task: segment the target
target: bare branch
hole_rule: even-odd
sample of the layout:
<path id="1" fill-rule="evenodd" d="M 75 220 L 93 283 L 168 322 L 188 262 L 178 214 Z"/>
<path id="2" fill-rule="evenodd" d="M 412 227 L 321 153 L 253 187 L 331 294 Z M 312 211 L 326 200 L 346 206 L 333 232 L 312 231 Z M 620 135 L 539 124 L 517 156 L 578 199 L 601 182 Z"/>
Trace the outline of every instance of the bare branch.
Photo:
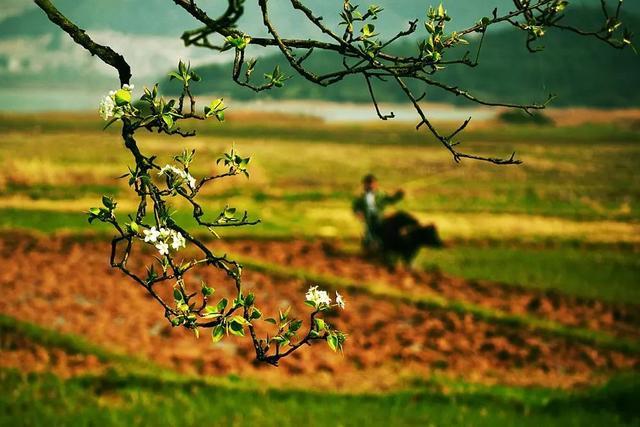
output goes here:
<path id="1" fill-rule="evenodd" d="M 85 31 L 77 26 L 58 11 L 50 0 L 34 0 L 35 4 L 41 8 L 47 15 L 50 21 L 58 26 L 69 35 L 75 42 L 83 47 L 93 55 L 98 56 L 102 61 L 116 69 L 118 73 L 121 85 L 128 84 L 131 78 L 131 71 L 130 67 L 123 57 L 108 46 L 101 45 L 96 43 L 87 35 Z"/>

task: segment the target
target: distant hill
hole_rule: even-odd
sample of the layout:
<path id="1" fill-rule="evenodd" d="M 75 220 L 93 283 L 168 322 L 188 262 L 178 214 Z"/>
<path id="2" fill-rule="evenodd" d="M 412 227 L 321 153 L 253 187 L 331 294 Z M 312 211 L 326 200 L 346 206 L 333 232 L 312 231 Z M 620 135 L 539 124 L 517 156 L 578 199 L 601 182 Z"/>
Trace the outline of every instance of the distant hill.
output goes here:
<path id="1" fill-rule="evenodd" d="M 525 35 L 510 28 L 488 33 L 483 47 L 480 65 L 473 69 L 463 66 L 452 66 L 437 75 L 442 81 L 465 88 L 486 99 L 519 102 L 544 101 L 549 93 L 557 94 L 556 106 L 576 105 L 600 107 L 640 106 L 640 91 L 628 89 L 638 85 L 640 73 L 640 56 L 629 49 L 622 51 L 610 48 L 597 40 L 580 37 L 572 33 L 557 31 L 550 32 L 541 42 L 546 48 L 541 52 L 533 54 L 527 51 L 524 44 Z M 369 96 L 361 78 L 349 78 L 329 88 L 317 86 L 296 75 L 278 54 L 259 59 L 254 78 L 259 83 L 263 73 L 272 70 L 277 63 L 287 74 L 296 76 L 287 82 L 284 88 L 261 93 L 259 97 L 310 99 L 324 99 L 338 101 L 368 102 Z M 213 93 L 240 99 L 253 99 L 257 95 L 248 89 L 239 86 L 231 81 L 231 64 L 214 64 L 197 69 L 206 79 L 195 88 L 200 93 Z M 335 54 L 317 52 L 304 63 L 317 73 L 338 69 L 341 61 Z M 581 9 L 573 12 L 572 18 L 584 25 L 595 27 L 601 22 L 599 12 Z M 382 101 L 404 101 L 403 95 L 391 84 L 377 84 L 377 97 Z M 435 88 L 426 87 L 428 100 L 461 103 L 467 102 Z M 627 14 L 625 20 L 631 28 L 640 28 L 640 16 Z M 415 52 L 415 44 L 408 42 L 398 49 L 404 53 Z M 165 80 L 161 85 L 165 90 L 176 91 L 178 86 Z M 417 94 L 425 90 L 424 84 L 411 84 Z M 473 51 L 478 40 L 473 40 L 467 49 Z"/>
<path id="2" fill-rule="evenodd" d="M 180 8 L 165 0 L 54 0 L 56 7 L 82 28 L 90 30 L 106 30 L 129 34 L 164 36 L 180 35 L 184 30 L 199 26 L 198 22 Z M 24 5 L 12 7 L 22 12 L 15 14 L 7 12 L 8 18 L 4 19 L 0 15 L 0 39 L 21 36 L 50 34 L 54 28 L 43 13 L 29 0 L 10 0 Z M 425 18 L 427 7 L 441 3 L 437 0 L 377 0 L 369 2 L 352 2 L 364 8 L 373 3 L 380 5 L 385 9 L 381 17 L 379 30 L 392 33 L 405 26 L 408 19 Z M 502 13 L 513 9 L 513 0 L 444 0 L 443 3 L 453 18 L 453 24 L 457 27 L 467 26 L 477 21 L 480 17 L 489 15 L 495 7 Z M 302 14 L 293 10 L 287 1 L 276 1 L 269 4 L 271 17 L 281 33 L 308 37 L 317 32 L 314 26 L 300 19 L 291 19 Z M 305 0 L 306 4 L 329 25 L 336 25 L 343 0 Z M 246 9 L 239 25 L 254 34 L 264 34 L 259 9 L 251 2 L 246 2 Z M 226 2 L 202 1 L 198 3 L 214 17 L 226 8 Z M 599 6 L 599 0 L 571 0 L 571 9 Z M 622 9 L 627 13 L 640 13 L 640 1 L 626 1 Z M 616 4 L 615 0 L 608 0 L 611 5 Z"/>
<path id="3" fill-rule="evenodd" d="M 228 56 L 197 48 L 185 48 L 179 37 L 184 31 L 201 25 L 187 13 L 168 0 L 55 0 L 55 5 L 97 41 L 110 44 L 127 58 L 133 69 L 135 84 L 147 83 L 163 76 L 162 69 L 182 59 L 197 63 L 226 60 Z M 5 87 L 52 86 L 56 87 L 86 84 L 86 88 L 107 87 L 117 82 L 113 71 L 74 43 L 53 24 L 49 22 L 43 12 L 29 0 L 11 0 L 16 2 L 12 8 L 0 5 L 0 84 Z M 389 34 L 405 26 L 408 20 L 424 16 L 428 4 L 426 0 L 382 0 L 377 2 L 387 8 L 384 14 L 384 28 Z M 287 1 L 270 2 L 272 18 L 282 33 L 292 37 L 320 37 L 314 25 L 303 19 L 292 19 L 301 15 L 293 10 Z M 464 0 L 451 0 L 453 12 L 461 26 L 470 23 L 479 15 L 484 15 L 497 4 L 508 5 L 511 0 L 482 0 L 471 6 Z M 343 0 L 309 1 L 308 4 L 330 24 L 336 25 Z M 240 22 L 241 27 L 255 35 L 266 35 L 255 2 L 247 2 L 248 6 Z M 215 17 L 220 12 L 226 2 L 200 1 L 201 5 Z M 2 16 L 2 10 L 6 10 L 6 17 Z"/>
<path id="4" fill-rule="evenodd" d="M 572 52 L 555 42 L 575 39 L 549 37 L 549 49 L 544 54 L 530 55 L 524 53 L 520 39 L 512 34 L 494 33 L 484 55 L 485 63 L 472 73 L 451 68 L 444 76 L 449 81 L 458 81 L 489 96 L 513 96 L 525 99 L 542 98 L 546 92 L 555 91 L 561 95 L 559 103 L 584 103 L 588 105 L 637 105 L 637 91 L 626 91 L 630 76 L 637 72 L 637 60 L 630 56 L 624 56 L 594 42 L 577 41 Z M 71 97 L 78 91 L 98 94 L 118 83 L 114 71 L 78 46 L 47 19 L 31 0 L 0 1 L 0 103 L 6 104 L 10 100 L 2 94 L 7 91 L 20 94 L 27 90 L 34 104 L 39 104 L 42 90 L 61 89 Z M 108 43 L 124 54 L 132 66 L 135 84 L 148 84 L 165 76 L 164 71 L 180 59 L 189 60 L 195 65 L 228 61 L 230 57 L 203 49 L 184 47 L 179 37 L 184 30 L 197 27 L 198 22 L 167 0 L 55 0 L 56 6 L 99 42 Z M 348 80 L 336 87 L 325 89 L 308 84 L 297 78 L 288 82 L 286 89 L 265 94 L 271 97 L 309 98 L 366 101 L 366 94 L 359 82 Z M 385 8 L 377 29 L 388 35 L 406 27 L 408 19 L 424 18 L 426 9 L 439 0 L 371 0 Z M 512 10 L 512 0 L 445 0 L 444 4 L 454 18 L 450 28 L 466 27 L 482 16 L 488 15 L 496 7 L 501 11 Z M 283 34 L 293 37 L 320 37 L 316 28 L 291 9 L 288 1 L 270 1 L 272 19 Z M 206 92 L 224 93 L 239 98 L 252 98 L 251 93 L 234 85 L 229 79 L 229 65 L 217 66 L 203 67 L 204 74 L 223 78 L 210 79 L 202 88 Z M 330 26 L 336 26 L 342 0 L 303 0 Z M 247 9 L 239 25 L 255 35 L 265 35 L 255 2 L 247 2 Z M 332 68 L 337 59 L 319 53 L 308 62 L 319 70 Z M 515 84 L 515 73 L 506 73 L 500 63 L 509 57 L 512 69 L 532 82 L 525 89 Z M 585 5 L 599 5 L 598 0 L 571 0 L 572 15 L 579 14 Z M 223 8 L 225 3 L 201 0 L 200 4 L 214 16 Z M 381 88 L 380 97 L 384 100 L 398 100 L 400 96 L 386 85 Z M 281 60 L 274 56 L 263 59 L 258 69 L 261 74 Z M 640 1 L 626 1 L 623 11 L 640 13 Z M 581 66 L 566 63 L 565 58 L 575 56 L 581 61 Z M 562 73 L 554 74 L 553 62 L 564 64 Z M 251 54 L 267 55 L 274 50 L 256 49 Z M 429 98 L 441 101 L 441 94 L 430 90 Z M 410 50 L 415 48 L 409 43 L 401 49 Z M 635 17 L 633 28 L 640 30 Z M 10 109 L 12 105 L 4 105 L 0 108 Z M 595 86 L 608 89 L 595 91 Z M 569 79 L 573 85 L 564 85 Z"/>
<path id="5" fill-rule="evenodd" d="M 55 0 L 55 6 L 83 28 L 93 30 L 107 30 L 133 34 L 156 35 L 180 35 L 184 30 L 196 27 L 200 24 L 180 8 L 165 0 Z M 425 17 L 428 6 L 439 2 L 424 0 L 378 0 L 374 2 L 363 2 L 361 7 L 365 8 L 371 3 L 377 4 L 385 8 L 381 21 L 390 33 L 405 25 L 408 20 Z M 33 5 L 20 13 L 0 22 L 0 38 L 29 35 L 41 35 L 50 32 L 53 27 L 39 9 Z M 501 10 L 513 9 L 512 0 L 450 0 L 444 2 L 457 25 L 468 25 L 474 22 L 480 17 L 489 14 L 496 6 Z M 301 16 L 300 12 L 294 11 L 288 1 L 274 1 L 269 4 L 270 14 L 281 33 L 307 37 L 316 32 L 315 26 L 300 19 L 292 19 L 292 17 Z M 343 4 L 342 0 L 306 0 L 306 4 L 332 26 L 338 23 L 338 16 Z M 241 27 L 249 30 L 253 34 L 264 34 L 259 9 L 254 2 L 246 2 L 247 7 L 240 23 Z M 226 8 L 226 2 L 202 1 L 198 3 L 214 17 Z"/>

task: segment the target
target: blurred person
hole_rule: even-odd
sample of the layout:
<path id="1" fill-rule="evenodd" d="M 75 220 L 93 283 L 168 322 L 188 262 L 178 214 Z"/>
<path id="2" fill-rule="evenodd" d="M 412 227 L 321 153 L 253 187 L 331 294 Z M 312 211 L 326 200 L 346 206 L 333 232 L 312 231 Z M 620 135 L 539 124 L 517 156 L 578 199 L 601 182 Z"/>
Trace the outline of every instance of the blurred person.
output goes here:
<path id="1" fill-rule="evenodd" d="M 366 253 L 371 254 L 378 253 L 381 249 L 382 242 L 380 233 L 384 210 L 389 206 L 403 199 L 404 195 L 404 190 L 398 190 L 392 195 L 388 195 L 378 189 L 378 182 L 376 177 L 372 174 L 368 174 L 362 178 L 363 189 L 363 193 L 354 199 L 352 207 L 354 212 L 364 223 L 364 233 L 362 239 L 362 246 Z"/>

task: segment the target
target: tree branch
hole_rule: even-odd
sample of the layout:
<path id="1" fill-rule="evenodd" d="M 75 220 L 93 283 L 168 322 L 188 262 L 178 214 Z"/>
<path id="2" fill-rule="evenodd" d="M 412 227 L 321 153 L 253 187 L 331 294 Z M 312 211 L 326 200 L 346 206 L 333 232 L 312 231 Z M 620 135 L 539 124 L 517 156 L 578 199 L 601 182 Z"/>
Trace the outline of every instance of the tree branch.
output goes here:
<path id="1" fill-rule="evenodd" d="M 101 45 L 96 43 L 87 35 L 85 31 L 77 26 L 58 11 L 50 0 L 34 0 L 35 4 L 45 12 L 50 20 L 68 34 L 70 35 L 73 40 L 94 55 L 98 56 L 102 61 L 116 69 L 118 73 L 121 85 L 128 84 L 132 76 L 130 67 L 123 57 L 108 46 Z"/>

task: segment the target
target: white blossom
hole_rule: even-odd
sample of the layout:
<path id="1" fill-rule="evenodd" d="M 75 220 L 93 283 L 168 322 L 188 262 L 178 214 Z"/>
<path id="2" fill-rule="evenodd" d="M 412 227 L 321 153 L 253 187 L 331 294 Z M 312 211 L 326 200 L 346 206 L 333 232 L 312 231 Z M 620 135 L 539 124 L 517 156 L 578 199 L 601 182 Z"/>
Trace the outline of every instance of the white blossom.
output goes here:
<path id="1" fill-rule="evenodd" d="M 307 292 L 305 296 L 306 300 L 314 303 L 316 307 L 326 306 L 330 305 L 332 301 L 327 292 L 322 290 L 318 290 L 318 286 L 311 286 Z"/>
<path id="2" fill-rule="evenodd" d="M 101 99 L 99 106 L 99 113 L 102 118 L 106 121 L 112 117 L 121 118 L 125 112 L 123 108 L 116 105 L 115 99 L 117 92 L 116 90 L 110 90 L 108 94 Z M 122 89 L 130 92 L 133 90 L 134 86 L 125 84 Z"/>
<path id="3" fill-rule="evenodd" d="M 172 234 L 172 238 L 171 247 L 175 250 L 177 250 L 181 248 L 186 246 L 186 242 L 184 237 L 183 237 L 181 233 L 173 231 Z"/>
<path id="4" fill-rule="evenodd" d="M 164 227 L 157 228 L 154 226 L 143 232 L 145 236 L 143 240 L 147 243 L 152 243 L 159 252 L 161 256 L 169 254 L 169 249 L 177 250 L 186 247 L 186 239 L 180 232 Z"/>
<path id="5" fill-rule="evenodd" d="M 171 230 L 166 228 L 160 228 L 159 231 L 159 237 L 164 240 L 171 236 Z"/>
<path id="6" fill-rule="evenodd" d="M 342 309 L 346 308 L 345 307 L 345 302 L 342 296 L 336 291 L 335 293 L 336 295 L 336 304 Z"/>
<path id="7" fill-rule="evenodd" d="M 159 241 L 155 246 L 158 250 L 161 256 L 162 255 L 167 255 L 169 252 L 169 246 L 166 242 L 162 241 Z"/>
<path id="8" fill-rule="evenodd" d="M 104 97 L 101 101 L 99 107 L 99 113 L 102 118 L 106 121 L 114 115 L 115 103 L 111 95 Z"/>
<path id="9" fill-rule="evenodd" d="M 157 240 L 160 234 L 158 230 L 157 230 L 155 226 L 153 226 L 148 230 L 144 230 L 143 232 L 145 236 L 144 241 L 148 243 L 155 243 Z"/>
<path id="10" fill-rule="evenodd" d="M 159 171 L 158 175 L 166 175 L 168 171 L 175 176 L 182 178 L 186 181 L 189 188 L 194 189 L 196 188 L 196 179 L 191 175 L 187 172 L 174 166 L 170 165 L 166 165 Z"/>

